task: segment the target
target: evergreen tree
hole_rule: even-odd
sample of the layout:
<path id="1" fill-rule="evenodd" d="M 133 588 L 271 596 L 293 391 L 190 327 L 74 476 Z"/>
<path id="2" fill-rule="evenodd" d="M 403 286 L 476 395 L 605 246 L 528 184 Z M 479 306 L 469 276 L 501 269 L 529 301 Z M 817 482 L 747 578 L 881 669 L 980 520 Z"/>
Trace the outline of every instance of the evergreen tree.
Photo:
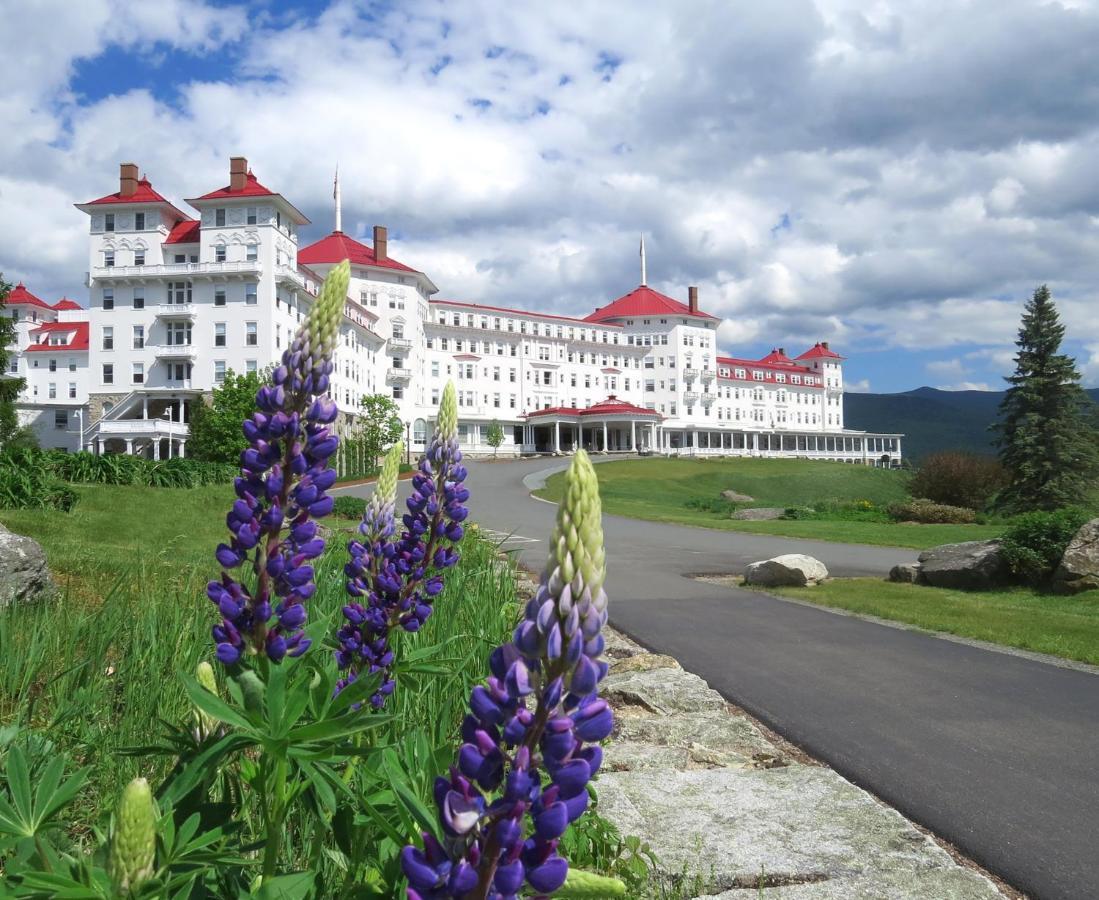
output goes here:
<path id="1" fill-rule="evenodd" d="M 8 348 L 16 343 L 15 321 L 3 312 L 6 307 L 6 300 L 11 289 L 11 285 L 5 281 L 0 272 L 0 447 L 6 446 L 16 438 L 21 431 L 15 406 L 16 401 L 24 384 L 22 379 L 8 377 Z"/>
<path id="2" fill-rule="evenodd" d="M 1008 511 L 1053 510 L 1078 501 L 1099 471 L 1099 444 L 1095 427 L 1095 406 L 1079 384 L 1080 378 L 1073 358 L 1059 351 L 1065 333 L 1047 285 L 1040 286 L 1026 305 L 1018 336 L 1015 373 L 1006 379 L 1011 386 L 1000 406 L 1000 422 L 995 426 L 1001 461 L 1007 471 L 1008 483 L 999 498 L 999 505 Z"/>

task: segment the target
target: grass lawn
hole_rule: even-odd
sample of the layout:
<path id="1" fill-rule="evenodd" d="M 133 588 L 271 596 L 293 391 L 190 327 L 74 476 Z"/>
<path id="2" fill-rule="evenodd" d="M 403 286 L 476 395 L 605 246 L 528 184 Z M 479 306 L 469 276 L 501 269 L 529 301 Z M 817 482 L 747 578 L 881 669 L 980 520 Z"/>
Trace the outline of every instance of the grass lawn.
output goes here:
<path id="1" fill-rule="evenodd" d="M 1024 587 L 991 592 L 968 592 L 889 582 L 877 579 L 834 579 L 812 588 L 773 588 L 769 591 L 824 606 L 834 607 L 914 625 L 925 629 L 1053 655 L 1099 665 L 1099 590 L 1068 597 L 1041 593 Z"/>
<path id="2" fill-rule="evenodd" d="M 837 463 L 778 459 L 653 459 L 606 462 L 596 466 L 605 512 L 635 518 L 713 528 L 830 541 L 923 549 L 945 543 L 992 538 L 1003 530 L 999 525 L 920 525 L 885 521 L 852 518 L 783 520 L 750 522 L 731 520 L 726 509 L 714 510 L 695 506 L 717 502 L 723 490 L 734 490 L 754 498 L 754 502 L 740 506 L 779 507 L 809 506 L 830 501 L 869 500 L 877 509 L 906 498 L 908 474 L 904 472 Z M 538 496 L 557 502 L 563 492 L 563 474 L 552 475 Z"/>

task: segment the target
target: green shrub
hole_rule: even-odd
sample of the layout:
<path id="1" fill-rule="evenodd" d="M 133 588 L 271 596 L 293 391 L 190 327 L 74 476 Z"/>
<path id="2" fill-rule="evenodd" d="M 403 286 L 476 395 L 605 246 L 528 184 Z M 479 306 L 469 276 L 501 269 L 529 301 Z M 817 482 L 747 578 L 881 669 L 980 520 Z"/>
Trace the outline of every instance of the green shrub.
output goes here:
<path id="1" fill-rule="evenodd" d="M 0 508 L 15 509 L 38 508 L 53 508 L 68 512 L 77 503 L 78 497 L 75 491 L 56 477 L 46 466 L 35 463 L 28 464 L 23 450 L 0 454 Z"/>
<path id="2" fill-rule="evenodd" d="M 1003 554 L 1013 573 L 1021 579 L 1033 585 L 1040 585 L 1048 582 L 1059 563 L 1069 543 L 1080 527 L 1091 518 L 1085 511 L 1075 508 L 1067 508 L 1052 512 L 1038 511 L 1023 514 L 1016 518 L 1004 533 L 1002 540 Z"/>
<path id="3" fill-rule="evenodd" d="M 334 501 L 333 514 L 335 516 L 348 519 L 360 519 L 364 511 L 365 501 L 360 497 L 342 495 L 336 497 Z"/>
<path id="4" fill-rule="evenodd" d="M 1006 474 L 1001 464 L 994 458 L 977 454 L 958 451 L 943 451 L 926 458 L 910 483 L 910 492 L 915 497 L 926 498 L 936 503 L 980 510 L 987 507 L 995 494 L 1006 485 Z"/>
<path id="5" fill-rule="evenodd" d="M 787 507 L 784 511 L 782 518 L 788 520 L 810 520 L 820 518 L 820 515 L 815 508 L 804 506 L 798 506 L 794 507 Z"/>
<path id="6" fill-rule="evenodd" d="M 684 504 L 686 508 L 723 515 L 731 514 L 736 509 L 736 504 L 721 498 L 692 498 L 687 500 Z"/>
<path id="7" fill-rule="evenodd" d="M 889 516 L 897 521 L 925 524 L 970 524 L 976 522 L 976 513 L 973 509 L 937 503 L 927 499 L 917 499 L 904 502 L 890 504 L 887 510 Z"/>
<path id="8" fill-rule="evenodd" d="M 118 454 L 97 455 L 82 451 L 70 454 L 63 451 L 14 448 L 1 455 L 0 460 L 19 470 L 46 472 L 64 482 L 163 487 L 195 487 L 210 484 L 228 484 L 238 474 L 238 468 L 232 465 L 206 462 L 185 458 L 155 461 L 133 456 Z"/>

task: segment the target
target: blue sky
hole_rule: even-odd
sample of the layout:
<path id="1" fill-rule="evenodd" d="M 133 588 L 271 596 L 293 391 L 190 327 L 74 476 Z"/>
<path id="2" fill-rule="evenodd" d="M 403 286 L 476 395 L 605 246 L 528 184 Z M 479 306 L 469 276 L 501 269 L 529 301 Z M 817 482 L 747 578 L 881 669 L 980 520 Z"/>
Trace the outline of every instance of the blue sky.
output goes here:
<path id="1" fill-rule="evenodd" d="M 1099 316 L 1095 316 L 1099 256 L 1099 91 L 1091 58 L 1099 40 L 1099 15 L 1092 0 L 1064 2 L 779 0 L 763 5 L 686 2 L 655 7 L 613 1 L 547 5 L 418 0 L 396 3 L 165 0 L 140 5 L 109 0 L 0 0 L 0 17 L 20 39 L 7 46 L 7 82 L 0 109 L 8 128 L 0 153 L 0 270 L 46 297 L 83 296 L 87 222 L 71 204 L 113 191 L 120 160 L 135 160 L 160 191 L 177 202 L 226 183 L 228 156 L 246 155 L 263 182 L 287 195 L 314 220 L 308 240 L 331 228 L 331 171 L 340 163 L 345 229 L 364 237 L 374 223 L 389 225 L 394 256 L 429 273 L 446 297 L 581 315 L 633 288 L 638 280 L 637 237 L 645 232 L 650 285 L 678 298 L 699 284 L 704 308 L 722 317 L 722 350 L 747 357 L 828 340 L 849 358 L 849 383 L 870 390 L 999 388 L 1008 370 L 1021 304 L 1039 282 L 1051 284 L 1088 383 L 1099 384 Z"/>

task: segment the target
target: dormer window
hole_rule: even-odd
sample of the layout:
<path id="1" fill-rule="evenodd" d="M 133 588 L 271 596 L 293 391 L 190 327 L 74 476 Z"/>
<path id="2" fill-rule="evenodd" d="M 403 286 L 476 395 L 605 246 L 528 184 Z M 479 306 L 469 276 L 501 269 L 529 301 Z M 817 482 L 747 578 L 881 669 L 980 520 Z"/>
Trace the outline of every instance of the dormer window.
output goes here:
<path id="1" fill-rule="evenodd" d="M 246 213 L 246 224 L 253 225 L 257 224 L 257 208 L 253 207 L 248 207 Z"/>
<path id="2" fill-rule="evenodd" d="M 145 230 L 145 213 L 141 212 L 135 213 L 135 230 L 140 231 Z"/>
<path id="3" fill-rule="evenodd" d="M 215 210 L 215 227 L 224 227 L 226 223 L 226 211 L 223 207 Z"/>
<path id="4" fill-rule="evenodd" d="M 105 221 L 104 230 L 107 232 L 115 232 L 115 214 L 105 214 Z"/>

